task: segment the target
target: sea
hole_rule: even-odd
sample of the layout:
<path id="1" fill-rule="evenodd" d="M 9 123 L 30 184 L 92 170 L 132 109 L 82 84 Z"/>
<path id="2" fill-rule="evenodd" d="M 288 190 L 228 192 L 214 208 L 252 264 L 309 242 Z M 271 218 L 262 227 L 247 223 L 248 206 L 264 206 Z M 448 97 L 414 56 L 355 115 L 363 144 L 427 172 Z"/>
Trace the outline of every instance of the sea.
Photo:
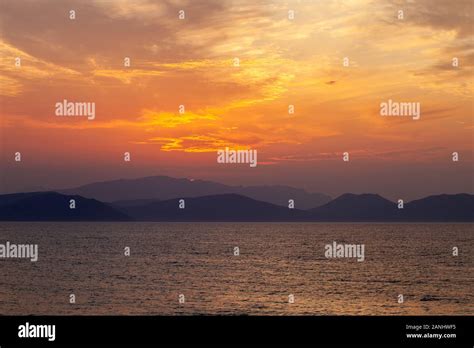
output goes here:
<path id="1" fill-rule="evenodd" d="M 0 243 L 38 244 L 38 260 L 34 262 L 25 258 L 0 258 L 0 315 L 309 315 L 474 315 L 474 223 L 220 223 L 68 222 L 0 222 Z M 336 244 L 364 245 L 364 261 L 352 257 L 326 258 L 326 246 Z"/>

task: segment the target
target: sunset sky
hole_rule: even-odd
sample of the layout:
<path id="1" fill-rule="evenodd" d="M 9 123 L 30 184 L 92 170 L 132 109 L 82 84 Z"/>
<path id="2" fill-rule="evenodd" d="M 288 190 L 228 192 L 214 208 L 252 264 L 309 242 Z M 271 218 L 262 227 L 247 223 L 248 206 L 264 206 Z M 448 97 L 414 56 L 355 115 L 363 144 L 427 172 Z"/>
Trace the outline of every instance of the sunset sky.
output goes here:
<path id="1" fill-rule="evenodd" d="M 473 1 L 456 0 L 388 1 L 369 0 L 313 1 L 198 0 L 154 1 L 150 0 L 80 1 L 28 1 L 0 0 L 0 100 L 1 192 L 70 187 L 95 181 L 156 175 L 205 179 L 230 184 L 285 184 L 335 196 L 345 192 L 374 192 L 389 198 L 419 198 L 428 194 L 473 192 L 473 114 L 474 66 Z M 258 166 L 217 164 L 216 151 L 225 148 L 258 149 Z M 380 103 L 389 100 L 421 103 L 421 119 L 380 116 Z M 96 102 L 96 116 L 93 121 L 83 117 L 59 117 L 55 115 L 55 103 L 65 100 L 77 102 Z M 131 163 L 123 162 L 123 152 L 131 152 Z M 350 162 L 342 162 L 342 152 L 350 152 Z M 13 161 L 17 151 L 23 155 L 20 163 Z M 130 57 L 131 67 L 124 67 L 124 57 Z M 452 162 L 452 154 L 459 152 L 459 162 Z M 459 67 L 452 67 L 453 57 L 459 58 Z M 69 10 L 75 10 L 76 20 L 69 19 Z M 295 114 L 288 114 L 289 104 L 295 106 Z M 179 10 L 185 10 L 185 19 L 178 19 Z M 343 67 L 344 56 L 349 58 L 349 67 Z M 178 106 L 185 105 L 185 114 L 179 114 Z M 295 19 L 288 19 L 288 10 L 294 11 Z M 21 57 L 21 67 L 14 65 L 17 57 Z M 404 19 L 398 19 L 399 10 L 403 10 Z M 240 59 L 240 66 L 234 66 L 234 58 Z"/>

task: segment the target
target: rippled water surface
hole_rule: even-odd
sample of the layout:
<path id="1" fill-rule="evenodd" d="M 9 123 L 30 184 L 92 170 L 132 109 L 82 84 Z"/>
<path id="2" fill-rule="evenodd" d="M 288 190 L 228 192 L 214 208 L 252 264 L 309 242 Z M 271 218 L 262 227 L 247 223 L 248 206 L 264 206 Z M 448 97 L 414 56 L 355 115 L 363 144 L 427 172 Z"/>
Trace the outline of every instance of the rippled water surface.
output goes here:
<path id="1" fill-rule="evenodd" d="M 473 298 L 474 232 L 473 224 L 361 224 L 283 223 L 0 223 L 0 243 L 33 243 L 39 245 L 39 258 L 36 263 L 23 259 L 0 259 L 0 314 L 142 314 L 149 315 L 200 314 L 300 315 L 355 314 L 379 315 L 474 314 Z M 355 259 L 326 259 L 324 253 L 324 246 L 333 242 L 365 244 L 365 261 L 359 262 Z M 68 303 L 71 292 L 76 295 L 76 304 Z M 459 257 L 452 256 L 453 246 L 459 247 Z M 124 256 L 124 249 L 127 245 L 131 250 L 131 257 Z M 404 304 L 397 303 L 398 294 L 404 294 Z M 185 296 L 185 304 L 178 303 L 179 293 Z M 240 256 L 233 256 L 236 245 L 240 250 Z M 295 302 L 290 304 L 287 297 L 294 294 Z"/>

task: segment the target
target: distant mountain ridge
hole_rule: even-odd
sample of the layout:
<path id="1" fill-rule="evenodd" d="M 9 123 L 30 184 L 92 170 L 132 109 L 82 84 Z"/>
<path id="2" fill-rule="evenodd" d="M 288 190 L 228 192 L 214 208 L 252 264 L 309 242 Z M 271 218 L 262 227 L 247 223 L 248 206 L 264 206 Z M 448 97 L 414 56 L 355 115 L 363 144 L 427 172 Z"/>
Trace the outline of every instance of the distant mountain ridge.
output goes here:
<path id="1" fill-rule="evenodd" d="M 66 196 L 56 192 L 32 192 L 30 193 L 23 193 L 0 195 L 0 220 L 7 221 L 128 221 L 132 219 L 129 216 L 108 205 L 93 199 L 89 199 L 76 195 L 70 196 Z M 75 208 L 71 210 L 70 205 L 70 199 L 74 199 Z"/>
<path id="2" fill-rule="evenodd" d="M 257 200 L 287 207 L 289 199 L 293 199 L 297 204 L 296 208 L 307 209 L 318 207 L 330 201 L 332 197 L 318 193 L 309 193 L 305 190 L 281 185 L 257 186 L 231 186 L 204 180 L 192 180 L 184 178 L 174 178 L 166 176 L 152 176 L 136 179 L 124 179 L 93 183 L 75 188 L 55 190 L 64 194 L 74 194 L 89 198 L 93 198 L 103 202 L 111 202 L 120 201 L 125 205 L 131 205 L 124 201 L 150 200 L 154 199 L 162 201 L 176 198 L 189 197 L 197 197 L 224 194 L 238 194 Z"/>
<path id="3" fill-rule="evenodd" d="M 322 206 L 311 210 L 312 216 L 317 219 L 323 220 L 346 221 L 367 221 L 390 220 L 397 220 L 400 216 L 401 211 L 398 209 L 396 204 L 376 194 L 354 194 L 348 193 L 342 195 Z"/>
<path id="4" fill-rule="evenodd" d="M 404 216 L 405 221 L 421 221 L 428 219 L 431 221 L 474 221 L 474 195 L 466 194 L 457 194 L 453 195 L 443 194 L 441 195 L 428 196 L 422 199 L 415 200 L 410 202 L 405 205 Z"/>
<path id="5" fill-rule="evenodd" d="M 187 197 L 158 201 L 139 200 L 131 204 L 121 202 L 117 204 L 105 203 L 75 195 L 66 195 L 55 192 L 35 192 L 0 195 L 0 220 L 5 221 L 255 221 L 279 222 L 284 221 L 369 222 L 373 221 L 400 222 L 404 221 L 411 222 L 474 222 L 474 195 L 467 194 L 441 195 L 432 196 L 406 203 L 403 209 L 398 209 L 397 204 L 375 194 L 345 194 L 318 208 L 306 210 L 294 209 L 256 200 L 248 197 L 236 194 L 225 194 L 196 197 Z M 70 209 L 69 204 L 70 199 L 74 199 L 76 203 L 75 209 Z"/>
<path id="6" fill-rule="evenodd" d="M 153 221 L 241 221 L 244 219 L 246 221 L 289 221 L 308 218 L 309 216 L 307 212 L 296 209 L 290 209 L 265 202 L 259 201 L 243 196 L 235 194 L 224 194 L 218 195 L 178 199 L 174 199 L 151 203 L 140 206 L 128 207 L 124 211 L 138 220 Z M 182 203 L 184 208 L 180 208 L 180 203 Z"/>
<path id="7" fill-rule="evenodd" d="M 446 194 L 429 196 L 424 198 L 405 203 L 403 209 L 399 209 L 397 203 L 388 200 L 376 194 L 343 194 L 325 205 L 310 210 L 312 218 L 318 221 L 410 221 L 455 222 L 474 221 L 474 195 L 468 194 L 454 194 L 450 195 Z"/>

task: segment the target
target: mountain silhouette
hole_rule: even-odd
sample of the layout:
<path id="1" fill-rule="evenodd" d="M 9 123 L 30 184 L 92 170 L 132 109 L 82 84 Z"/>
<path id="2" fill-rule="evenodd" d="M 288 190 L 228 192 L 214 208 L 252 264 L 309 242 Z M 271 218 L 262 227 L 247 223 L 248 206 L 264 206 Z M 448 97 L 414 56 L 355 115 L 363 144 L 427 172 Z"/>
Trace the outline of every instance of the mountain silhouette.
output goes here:
<path id="1" fill-rule="evenodd" d="M 161 201 L 139 200 L 132 202 L 103 203 L 94 199 L 89 199 L 76 195 L 66 195 L 54 192 L 23 193 L 0 195 L 0 220 L 23 221 L 184 221 L 338 221 L 345 222 L 380 221 L 395 222 L 399 221 L 468 222 L 474 221 L 474 195 L 467 194 L 441 195 L 432 196 L 406 203 L 403 209 L 398 209 L 397 204 L 375 194 L 345 194 L 318 208 L 307 210 L 294 209 L 256 200 L 248 197 L 236 194 L 226 194 L 176 198 Z M 76 204 L 75 210 L 69 207 L 70 199 L 74 199 Z M 184 209 L 180 209 L 180 199 L 184 199 Z"/>
<path id="2" fill-rule="evenodd" d="M 24 193 L 0 195 L 0 220 L 17 221 L 126 221 L 131 219 L 128 216 L 108 205 L 93 199 L 89 199 L 78 196 L 67 196 L 54 192 L 34 192 L 30 193 Z M 70 200 L 75 199 L 75 209 L 70 209 Z"/>
<path id="3" fill-rule="evenodd" d="M 161 201 L 183 197 L 197 197 L 232 193 L 246 196 L 253 199 L 287 207 L 289 199 L 294 200 L 298 209 L 308 209 L 317 207 L 330 201 L 331 197 L 318 193 L 309 193 L 305 190 L 281 185 L 257 186 L 231 186 L 204 180 L 194 180 L 183 178 L 174 178 L 166 176 L 152 176 L 136 179 L 124 179 L 94 183 L 70 189 L 56 190 L 64 194 L 73 194 L 106 202 L 113 202 L 120 201 L 122 205 L 134 205 L 134 201 L 155 199 Z M 132 201 L 128 203 L 124 201 Z"/>
<path id="4" fill-rule="evenodd" d="M 376 194 L 352 194 L 348 193 L 340 196 L 325 205 L 310 210 L 311 218 L 320 221 L 448 221 L 474 221 L 474 195 L 467 194 L 441 195 L 431 196 L 404 204 L 403 209 L 399 209 L 397 203 L 390 201 Z"/>
<path id="5" fill-rule="evenodd" d="M 455 194 L 453 195 L 443 194 L 441 195 L 434 195 L 407 203 L 403 211 L 403 217 L 405 221 L 423 221 L 427 220 L 432 221 L 474 221 L 474 195 L 464 194 Z"/>
<path id="6" fill-rule="evenodd" d="M 161 201 L 157 199 L 136 199 L 134 200 L 124 200 L 114 201 L 110 203 L 109 204 L 117 208 L 124 208 L 136 206 L 139 206 L 156 202 Z"/>
<path id="7" fill-rule="evenodd" d="M 275 205 L 270 203 L 258 201 L 247 197 L 235 194 L 224 194 L 207 196 L 182 198 L 184 201 L 184 210 L 179 207 L 181 199 L 174 199 L 146 204 L 141 206 L 125 207 L 124 210 L 127 214 L 137 220 L 154 221 L 290 221 L 304 219 L 308 216 L 307 212 L 295 209 L 291 209 Z"/>
<path id="8" fill-rule="evenodd" d="M 354 194 L 348 193 L 340 196 L 326 204 L 314 209 L 310 209 L 311 215 L 314 219 L 326 221 L 373 221 L 396 220 L 398 217 L 398 210 L 396 204 L 376 194 Z"/>

